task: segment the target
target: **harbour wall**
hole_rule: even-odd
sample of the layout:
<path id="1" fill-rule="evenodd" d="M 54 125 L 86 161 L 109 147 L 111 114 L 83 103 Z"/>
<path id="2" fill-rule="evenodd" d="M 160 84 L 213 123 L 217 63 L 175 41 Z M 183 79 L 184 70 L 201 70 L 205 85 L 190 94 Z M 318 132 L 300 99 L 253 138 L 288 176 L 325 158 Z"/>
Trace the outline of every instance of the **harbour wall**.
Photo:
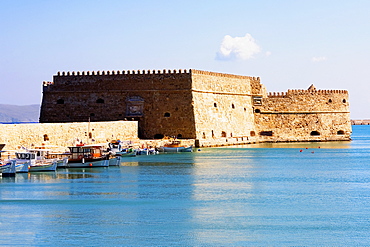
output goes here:
<path id="1" fill-rule="evenodd" d="M 22 124 L 0 124 L 0 143 L 6 144 L 4 150 L 17 150 L 22 147 L 29 148 L 36 147 L 34 146 L 49 145 L 63 147 L 72 146 L 81 142 L 87 144 L 106 143 L 117 139 L 125 141 L 128 140 L 132 141 L 133 143 L 138 142 L 138 123 L 135 121 L 111 121 L 107 122 L 84 122 L 62 123 L 44 123 Z"/>

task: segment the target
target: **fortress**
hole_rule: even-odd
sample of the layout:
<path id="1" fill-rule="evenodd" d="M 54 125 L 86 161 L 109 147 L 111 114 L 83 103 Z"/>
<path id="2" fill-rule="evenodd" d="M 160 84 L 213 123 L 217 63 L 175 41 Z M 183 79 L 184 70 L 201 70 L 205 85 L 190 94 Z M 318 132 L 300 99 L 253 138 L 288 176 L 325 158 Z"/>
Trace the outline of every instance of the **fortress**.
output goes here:
<path id="1" fill-rule="evenodd" d="M 351 128 L 348 95 L 347 90 L 318 90 L 312 85 L 306 90 L 291 90 L 281 93 L 268 93 L 258 77 L 253 77 L 194 70 L 137 71 L 58 72 L 53 78 L 53 82 L 44 82 L 42 103 L 39 123 L 93 122 L 108 121 L 137 121 L 139 139 L 159 139 L 169 136 L 185 139 L 194 139 L 197 146 L 216 146 L 234 144 L 266 142 L 319 141 L 341 141 L 350 140 Z"/>

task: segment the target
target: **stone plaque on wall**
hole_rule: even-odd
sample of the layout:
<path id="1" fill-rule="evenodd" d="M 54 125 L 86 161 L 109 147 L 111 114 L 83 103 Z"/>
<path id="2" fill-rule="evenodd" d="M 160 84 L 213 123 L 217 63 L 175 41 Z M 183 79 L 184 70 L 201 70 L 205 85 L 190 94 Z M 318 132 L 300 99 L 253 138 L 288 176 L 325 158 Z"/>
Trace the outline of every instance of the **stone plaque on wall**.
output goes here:
<path id="1" fill-rule="evenodd" d="M 126 116 L 133 117 L 139 117 L 143 116 L 144 103 L 144 99 L 138 96 L 131 96 L 126 99 L 126 103 L 127 107 L 126 112 Z"/>
<path id="2" fill-rule="evenodd" d="M 262 105 L 262 97 L 253 97 L 253 105 Z"/>

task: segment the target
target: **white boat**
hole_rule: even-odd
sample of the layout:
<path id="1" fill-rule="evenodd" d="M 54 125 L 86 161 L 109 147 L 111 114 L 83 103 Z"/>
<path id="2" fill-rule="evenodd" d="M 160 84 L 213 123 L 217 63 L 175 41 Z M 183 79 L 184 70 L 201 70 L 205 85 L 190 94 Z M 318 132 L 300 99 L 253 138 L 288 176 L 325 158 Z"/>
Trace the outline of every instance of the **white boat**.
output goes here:
<path id="1" fill-rule="evenodd" d="M 32 172 L 51 171 L 55 171 L 57 166 L 57 161 L 54 159 L 47 159 L 43 157 L 37 155 L 37 152 L 25 151 L 20 151 L 22 152 L 17 152 L 15 153 L 16 157 L 16 172 Z"/>
<path id="2" fill-rule="evenodd" d="M 2 177 L 11 177 L 15 176 L 15 160 L 10 159 L 10 157 L 7 158 L 9 159 L 3 159 L 3 157 L 1 156 L 3 152 L 7 152 L 6 151 L 2 151 L 3 147 L 4 149 L 5 144 L 0 144 L 0 172 L 2 175 Z"/>
<path id="3" fill-rule="evenodd" d="M 29 151 L 34 151 L 38 152 L 38 156 L 40 157 L 44 157 L 48 159 L 56 159 L 57 161 L 57 168 L 66 168 L 68 163 L 68 159 L 70 158 L 69 153 L 64 152 L 57 152 L 54 150 L 60 150 L 63 148 L 62 147 L 50 145 L 44 145 L 40 146 L 37 146 L 33 149 L 29 149 Z"/>
<path id="4" fill-rule="evenodd" d="M 159 148 L 160 152 L 191 152 L 193 151 L 193 147 L 191 146 L 186 147 L 182 146 L 178 147 L 168 147 L 164 146 Z"/>
<path id="5" fill-rule="evenodd" d="M 136 154 L 139 155 L 153 155 L 158 154 L 158 151 L 156 149 L 152 148 L 146 148 L 142 149 L 138 148 L 140 149 L 136 149 Z"/>
<path id="6" fill-rule="evenodd" d="M 178 141 L 176 140 L 169 143 L 159 148 L 159 151 L 162 152 L 191 152 L 193 151 L 193 147 L 192 146 L 188 146 L 182 145 L 181 141 Z"/>
<path id="7" fill-rule="evenodd" d="M 69 147 L 70 153 L 70 157 L 68 160 L 67 168 L 73 168 L 96 167 L 108 167 L 109 165 L 109 155 L 103 155 L 103 149 L 104 145 L 100 144 L 95 144 L 97 145 L 87 145 L 73 146 Z"/>
<path id="8" fill-rule="evenodd" d="M 0 160 L 0 172 L 2 175 L 2 177 L 14 177 L 16 172 L 15 167 L 15 163 L 17 162 L 13 159 L 14 160 Z"/>

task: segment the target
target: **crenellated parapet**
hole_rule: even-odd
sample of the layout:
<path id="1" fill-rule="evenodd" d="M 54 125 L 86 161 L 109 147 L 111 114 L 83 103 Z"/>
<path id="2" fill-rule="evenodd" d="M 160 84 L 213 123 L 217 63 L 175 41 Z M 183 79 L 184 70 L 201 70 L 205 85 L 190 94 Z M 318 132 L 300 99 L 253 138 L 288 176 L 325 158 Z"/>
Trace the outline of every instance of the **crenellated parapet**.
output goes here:
<path id="1" fill-rule="evenodd" d="M 346 90 L 319 90 L 313 89 L 315 90 L 309 89 L 305 90 L 301 89 L 290 89 L 286 92 L 269 92 L 268 95 L 269 98 L 283 98 L 291 96 L 308 95 L 314 96 L 315 95 L 319 96 L 320 95 L 328 95 L 339 94 L 348 95 L 348 91 Z"/>
<path id="2" fill-rule="evenodd" d="M 65 72 L 65 71 L 61 72 L 59 71 L 56 76 L 84 76 L 89 75 L 96 76 L 101 75 L 99 76 L 106 75 L 126 75 L 153 74 L 187 74 L 191 73 L 191 70 L 181 69 L 178 70 L 174 69 L 173 70 L 169 69 L 165 69 L 161 70 L 125 70 L 99 71 L 81 71 L 83 72 L 77 71 L 69 71 Z"/>

